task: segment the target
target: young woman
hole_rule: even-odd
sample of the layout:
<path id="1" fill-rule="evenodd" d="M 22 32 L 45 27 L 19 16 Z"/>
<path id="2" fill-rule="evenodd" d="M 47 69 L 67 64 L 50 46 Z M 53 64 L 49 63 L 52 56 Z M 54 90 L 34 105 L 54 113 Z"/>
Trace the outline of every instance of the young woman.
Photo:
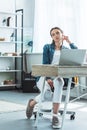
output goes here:
<path id="1" fill-rule="evenodd" d="M 50 30 L 50 34 L 52 39 L 52 43 L 50 44 L 48 44 L 44 45 L 43 50 L 43 64 L 57 64 L 59 63 L 60 53 L 61 49 L 68 49 L 67 47 L 63 46 L 63 41 L 65 40 L 69 45 L 71 49 L 77 49 L 77 47 L 69 40 L 68 36 L 66 36 L 64 35 L 62 30 L 58 27 L 55 27 Z M 52 90 L 54 89 L 52 96 L 53 111 L 52 118 L 52 127 L 55 128 L 60 128 L 61 126 L 60 122 L 58 118 L 58 113 L 61 101 L 62 95 L 62 90 L 64 85 L 64 81 L 62 77 L 54 77 L 56 78 L 51 77 L 47 77 L 46 80 L 44 94 L 44 98 L 43 96 L 44 100 L 46 97 L 46 93 L 48 89 Z M 26 114 L 27 118 L 30 118 L 32 116 L 33 110 L 34 107 L 37 102 L 38 104 L 39 97 L 40 99 L 40 94 L 34 99 L 29 100 L 26 110 Z M 40 79 L 37 84 L 39 87 L 40 81 L 41 79 Z"/>

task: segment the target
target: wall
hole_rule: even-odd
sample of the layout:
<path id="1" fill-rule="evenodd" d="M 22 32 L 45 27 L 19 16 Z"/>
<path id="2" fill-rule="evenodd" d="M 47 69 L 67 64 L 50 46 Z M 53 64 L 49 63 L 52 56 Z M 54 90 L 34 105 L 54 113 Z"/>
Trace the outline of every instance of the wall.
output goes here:
<path id="1" fill-rule="evenodd" d="M 23 66 L 24 70 L 24 72 L 26 67 L 25 64 L 25 59 L 27 63 L 27 71 L 29 74 L 32 70 L 32 65 L 37 64 L 42 64 L 42 53 L 30 53 L 26 54 L 26 58 L 24 54 L 24 59 L 23 57 L 24 60 L 24 64 L 23 62 L 24 68 Z"/>
<path id="2" fill-rule="evenodd" d="M 23 9 L 24 11 L 24 27 L 32 27 L 33 29 L 34 21 L 34 4 L 35 0 L 16 0 L 16 9 Z"/>
<path id="3" fill-rule="evenodd" d="M 23 35 L 24 47 L 23 46 L 24 51 L 30 46 L 27 46 L 28 42 L 33 40 L 33 35 L 34 21 L 34 12 L 35 0 L 16 0 L 16 10 L 19 9 L 23 9 L 24 14 L 23 15 L 23 27 L 24 27 L 23 31 Z"/>
<path id="4" fill-rule="evenodd" d="M 13 13 L 15 12 L 15 0 L 3 0 L 2 2 L 1 0 L 0 8 L 0 12 L 4 12 Z M 10 41 L 10 35 L 12 34 L 13 30 L 11 29 L 6 29 L 8 30 L 0 28 L 1 29 L 0 33 L 0 37 L 3 38 L 5 38 L 5 41 Z M 4 43 L 4 45 L 2 44 L 0 44 L 0 52 L 4 53 L 2 52 L 9 52 L 7 51 L 11 52 L 15 50 L 12 50 L 12 46 L 14 45 L 9 45 L 8 43 L 8 47 L 9 48 L 3 47 L 7 45 L 7 43 Z M 0 25 L 1 27 L 5 26 L 5 24 L 4 26 L 2 21 L 8 17 L 7 15 L 3 14 L 0 13 Z M 11 16 L 11 22 L 12 20 L 11 25 L 11 26 L 15 26 L 12 24 L 14 24 L 13 20 L 14 22 L 13 18 L 14 20 L 14 16 Z"/>
<path id="5" fill-rule="evenodd" d="M 15 8 L 15 0 L 2 0 L 0 4 L 0 11 L 5 12 L 5 11 L 8 12 L 13 12 L 14 14 Z"/>

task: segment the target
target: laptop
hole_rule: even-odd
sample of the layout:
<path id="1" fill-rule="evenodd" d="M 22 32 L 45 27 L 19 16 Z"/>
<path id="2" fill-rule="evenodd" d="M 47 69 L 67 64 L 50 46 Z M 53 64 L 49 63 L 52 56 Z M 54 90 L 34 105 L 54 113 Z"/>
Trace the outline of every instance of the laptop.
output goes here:
<path id="1" fill-rule="evenodd" d="M 72 65 L 70 66 L 80 65 L 84 65 L 84 62 L 86 54 L 86 50 L 84 49 L 65 49 L 61 50 L 60 58 L 59 65 L 70 65 L 68 66 Z"/>

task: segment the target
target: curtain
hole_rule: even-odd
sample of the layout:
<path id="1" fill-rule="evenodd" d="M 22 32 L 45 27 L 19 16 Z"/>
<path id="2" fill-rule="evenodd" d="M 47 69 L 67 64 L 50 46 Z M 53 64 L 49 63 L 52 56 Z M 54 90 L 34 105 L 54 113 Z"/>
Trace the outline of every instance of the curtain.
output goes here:
<path id="1" fill-rule="evenodd" d="M 86 37 L 87 24 L 86 7 L 86 0 L 52 0 L 35 0 L 35 9 L 34 24 L 33 46 L 33 52 L 42 52 L 44 44 L 49 43 L 51 43 L 50 30 L 53 27 L 57 26 L 61 28 L 64 32 L 65 35 L 69 36 L 70 40 L 75 43 L 78 47 L 83 49 L 87 47 L 86 42 L 87 42 Z M 68 46 L 66 42 L 63 43 L 67 46 Z"/>

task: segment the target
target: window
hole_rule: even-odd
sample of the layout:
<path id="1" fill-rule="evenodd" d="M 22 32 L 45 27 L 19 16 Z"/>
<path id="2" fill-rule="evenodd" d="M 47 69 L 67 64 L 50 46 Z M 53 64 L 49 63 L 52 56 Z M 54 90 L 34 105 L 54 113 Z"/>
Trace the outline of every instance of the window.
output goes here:
<path id="1" fill-rule="evenodd" d="M 33 38 L 34 44 L 33 51 L 36 52 L 42 52 L 42 51 L 44 44 L 49 43 L 51 43 L 50 30 L 52 27 L 57 26 L 61 28 L 64 32 L 66 36 L 67 35 L 69 36 L 71 41 L 75 43 L 79 48 L 83 48 L 83 49 L 87 47 L 86 42 L 87 44 L 86 39 L 87 21 L 87 17 L 85 11 L 86 13 L 86 0 L 81 1 L 81 0 L 47 0 L 38 0 L 36 1 L 35 2 L 35 10 L 34 27 L 34 34 Z M 66 42 L 65 44 L 67 45 Z"/>

